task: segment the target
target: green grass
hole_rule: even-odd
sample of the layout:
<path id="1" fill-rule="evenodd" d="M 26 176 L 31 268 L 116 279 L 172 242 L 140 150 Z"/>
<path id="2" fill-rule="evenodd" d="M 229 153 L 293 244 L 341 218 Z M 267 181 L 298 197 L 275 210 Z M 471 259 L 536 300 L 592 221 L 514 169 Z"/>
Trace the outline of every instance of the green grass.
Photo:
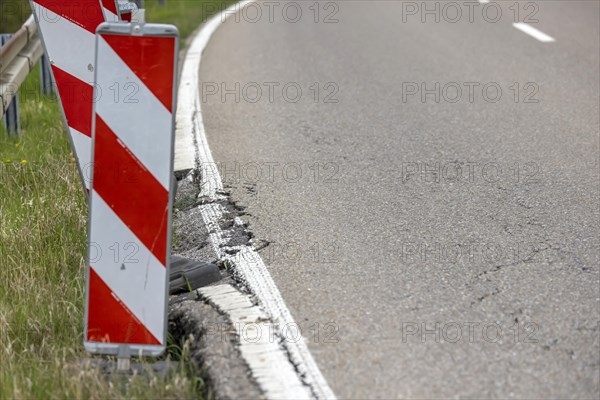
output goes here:
<path id="1" fill-rule="evenodd" d="M 236 1 L 229 0 L 165 0 L 166 5 L 160 6 L 156 0 L 152 1 L 145 0 L 146 14 L 146 18 L 148 22 L 156 22 L 173 24 L 177 26 L 182 40 L 188 36 L 199 26 L 200 22 L 211 16 L 215 12 L 226 7 Z"/>
<path id="2" fill-rule="evenodd" d="M 3 0 L 0 4 L 0 33 L 13 33 L 20 28 L 23 22 L 28 18 L 31 13 L 31 9 L 28 0 Z"/>
<path id="3" fill-rule="evenodd" d="M 183 398 L 198 397 L 202 390 L 190 369 L 189 363 L 165 379 L 137 377 L 126 384 L 115 385 L 104 378 L 102 373 L 81 361 L 88 357 L 83 349 L 84 266 L 87 208 L 81 182 L 62 125 L 62 118 L 56 101 L 33 94 L 32 88 L 39 88 L 39 74 L 35 70 L 23 85 L 20 104 L 21 110 L 22 133 L 18 138 L 9 136 L 1 127 L 0 136 L 0 259 L 0 399 L 57 398 Z"/>
<path id="4" fill-rule="evenodd" d="M 57 101 L 39 96 L 39 72 L 35 69 L 21 87 L 20 106 L 22 131 L 20 137 L 11 137 L 0 124 L 0 399 L 129 398 L 197 398 L 203 392 L 202 383 L 194 376 L 185 344 L 182 349 L 171 343 L 169 355 L 183 360 L 182 367 L 165 378 L 152 377 L 138 377 L 126 382 L 109 381 L 97 370 L 81 362 L 90 356 L 83 350 L 84 270 L 85 266 L 87 205 L 78 172 L 69 146 L 63 121 Z M 146 1 L 148 22 L 172 23 L 178 26 L 183 38 L 194 30 L 206 16 L 202 1 L 168 1 L 165 7 L 158 6 L 155 1 Z M 22 24 L 23 13 L 5 13 L 7 5 L 28 3 L 21 1 L 2 0 L 1 31 L 10 28 L 12 32 Z"/>

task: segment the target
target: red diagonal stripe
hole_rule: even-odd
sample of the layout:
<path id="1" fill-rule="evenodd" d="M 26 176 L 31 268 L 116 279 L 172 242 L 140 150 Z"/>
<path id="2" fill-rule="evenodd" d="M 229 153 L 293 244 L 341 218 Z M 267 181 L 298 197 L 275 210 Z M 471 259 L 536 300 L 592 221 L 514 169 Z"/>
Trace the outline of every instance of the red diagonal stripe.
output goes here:
<path id="1" fill-rule="evenodd" d="M 89 290 L 87 330 L 87 340 L 90 342 L 102 342 L 159 345 L 161 343 L 154 336 L 135 316 L 127 307 L 112 291 L 94 270 L 90 266 L 89 273 Z"/>
<path id="2" fill-rule="evenodd" d="M 105 34 L 101 36 L 144 84 L 159 100 L 170 112 L 172 112 L 173 82 L 174 64 L 173 62 L 175 43 L 175 38 L 157 37 L 146 37 L 115 35 Z"/>
<path id="3" fill-rule="evenodd" d="M 34 2 L 58 15 L 52 15 L 40 10 L 38 13 L 38 19 L 44 19 L 49 22 L 53 22 L 60 18 L 63 18 L 95 34 L 97 26 L 105 20 L 98 0 L 36 0 Z"/>
<path id="4" fill-rule="evenodd" d="M 166 253 L 169 193 L 125 146 L 100 117 L 96 114 L 96 126 L 94 142 L 94 157 L 93 188 L 138 238 L 154 255 L 162 264 L 166 266 Z M 146 133 L 141 131 L 139 140 L 148 140 L 142 136 Z"/>
<path id="5" fill-rule="evenodd" d="M 91 136 L 93 93 L 93 86 L 80 80 L 57 67 L 52 64 L 52 69 L 68 125 L 85 135 Z"/>
<path id="6" fill-rule="evenodd" d="M 104 8 L 108 9 L 110 11 L 115 14 L 118 14 L 115 0 L 102 0 L 102 4 Z"/>

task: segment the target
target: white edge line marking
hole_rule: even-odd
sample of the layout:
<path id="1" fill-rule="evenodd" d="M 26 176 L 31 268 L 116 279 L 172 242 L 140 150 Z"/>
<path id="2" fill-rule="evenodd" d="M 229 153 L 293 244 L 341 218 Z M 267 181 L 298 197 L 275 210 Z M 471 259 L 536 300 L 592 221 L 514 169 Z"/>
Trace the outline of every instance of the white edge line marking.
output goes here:
<path id="1" fill-rule="evenodd" d="M 201 214 L 210 234 L 210 239 L 217 256 L 228 261 L 234 265 L 236 272 L 244 281 L 253 294 L 257 297 L 265 312 L 276 326 L 280 327 L 294 325 L 294 321 L 260 255 L 250 246 L 239 246 L 236 254 L 230 255 L 225 252 L 230 247 L 222 247 L 228 240 L 228 233 L 220 230 L 220 223 L 227 212 L 223 205 L 216 201 L 224 199 L 219 193 L 222 189 L 222 181 L 208 145 L 201 114 L 199 86 L 199 75 L 201 56 L 212 35 L 225 19 L 255 0 L 246 0 L 231 6 L 209 20 L 195 36 L 187 52 L 182 69 L 178 95 L 178 104 L 176 118 L 176 170 L 193 168 L 197 160 L 202 168 L 202 189 L 199 196 L 214 201 L 199 207 Z M 287 363 L 291 361 L 298 372 L 296 379 L 304 384 L 308 385 L 317 399 L 335 399 L 335 395 L 327 383 L 307 347 L 305 341 L 301 340 L 282 340 L 286 352 L 279 347 L 278 357 L 280 362 Z M 280 379 L 277 364 L 273 364 L 269 371 L 255 371 L 262 376 L 268 372 L 274 386 Z M 280 393 L 270 393 L 266 391 L 267 398 L 281 398 Z M 271 386 L 264 384 L 266 378 L 262 378 L 263 391 Z M 258 356 L 246 354 L 247 364 L 252 365 L 248 358 Z M 290 389 L 297 387 L 288 382 Z M 289 399 L 296 395 L 289 392 Z M 277 332 L 281 340 L 281 332 Z"/>
<path id="2" fill-rule="evenodd" d="M 529 35 L 542 42 L 555 42 L 554 38 L 537 29 L 530 25 L 520 22 L 516 22 L 518 23 L 513 23 L 513 27 Z"/>
<path id="3" fill-rule="evenodd" d="M 222 312 L 228 314 L 230 320 L 234 327 L 240 343 L 238 348 L 252 371 L 256 380 L 262 388 L 264 388 L 271 398 L 278 399 L 284 398 L 297 399 L 311 398 L 311 390 L 299 380 L 293 365 L 286 358 L 280 357 L 280 349 L 277 336 L 273 335 L 274 324 L 268 320 L 268 316 L 257 306 L 253 305 L 248 295 L 243 294 L 230 285 L 221 285 L 201 288 L 197 292 L 214 305 Z M 278 379 L 273 379 L 272 372 L 275 367 Z"/>

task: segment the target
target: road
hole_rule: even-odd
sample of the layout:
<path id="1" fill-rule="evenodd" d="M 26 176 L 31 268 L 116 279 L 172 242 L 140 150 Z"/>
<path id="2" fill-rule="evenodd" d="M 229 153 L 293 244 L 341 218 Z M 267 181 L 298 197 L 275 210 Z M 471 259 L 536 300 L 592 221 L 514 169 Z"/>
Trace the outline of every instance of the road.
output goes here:
<path id="1" fill-rule="evenodd" d="M 600 7 L 597 1 L 471 3 L 473 14 L 460 2 L 461 16 L 448 3 L 426 2 L 439 15 L 422 13 L 422 2 L 378 1 L 312 2 L 255 4 L 224 22 L 208 44 L 200 70 L 203 116 L 209 144 L 233 200 L 243 207 L 257 246 L 327 381 L 339 398 L 597 398 L 600 392 L 599 167 Z M 515 28 L 512 23 L 523 20 L 556 40 L 545 43 Z"/>

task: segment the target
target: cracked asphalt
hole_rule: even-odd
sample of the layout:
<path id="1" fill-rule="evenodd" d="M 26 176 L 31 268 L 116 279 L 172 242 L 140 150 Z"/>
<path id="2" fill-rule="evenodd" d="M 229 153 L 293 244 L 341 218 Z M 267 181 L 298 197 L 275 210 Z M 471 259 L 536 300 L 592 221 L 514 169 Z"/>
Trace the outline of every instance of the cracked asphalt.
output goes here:
<path id="1" fill-rule="evenodd" d="M 297 21 L 290 2 L 278 2 L 271 16 L 264 2 L 239 17 L 231 16 L 215 33 L 204 54 L 200 71 L 203 117 L 210 146 L 232 200 L 244 208 L 244 220 L 322 372 L 339 398 L 596 398 L 600 396 L 600 207 L 599 162 L 600 10 L 598 1 L 500 2 L 502 17 L 495 23 L 481 17 L 482 4 L 477 3 L 472 23 L 464 14 L 455 24 L 431 15 L 424 21 L 407 6 L 421 7 L 421 3 L 394 1 L 342 1 L 338 2 L 296 2 L 303 12 Z M 545 44 L 513 27 L 515 7 L 521 21 L 535 11 L 535 27 L 557 40 Z"/>

